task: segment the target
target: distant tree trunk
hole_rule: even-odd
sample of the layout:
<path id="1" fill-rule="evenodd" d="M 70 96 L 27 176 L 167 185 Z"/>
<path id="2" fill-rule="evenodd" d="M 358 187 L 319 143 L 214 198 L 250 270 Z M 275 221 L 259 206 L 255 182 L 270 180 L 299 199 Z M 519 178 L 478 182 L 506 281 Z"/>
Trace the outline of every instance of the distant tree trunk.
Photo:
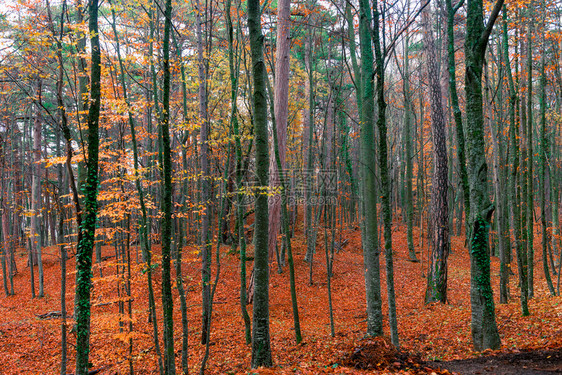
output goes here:
<path id="1" fill-rule="evenodd" d="M 534 222 L 533 175 L 533 158 L 534 158 L 532 137 L 533 139 L 533 120 L 532 109 L 533 105 L 532 96 L 533 92 L 532 79 L 532 69 L 533 65 L 532 48 L 532 36 L 534 17 L 532 9 L 535 5 L 529 3 L 529 13 L 527 35 L 527 122 L 526 126 L 527 156 L 526 160 L 527 166 L 526 172 L 527 180 L 526 211 L 527 222 L 526 223 L 527 236 L 528 290 L 529 298 L 532 298 L 534 293 Z"/>
<path id="2" fill-rule="evenodd" d="M 283 178 L 279 181 L 281 190 L 281 213 L 283 237 L 283 241 L 282 246 L 287 250 L 289 269 L 290 289 L 294 324 L 295 338 L 297 345 L 302 341 L 302 337 L 300 327 L 300 322 L 298 308 L 296 288 L 294 262 L 292 252 L 289 224 L 289 216 L 287 206 L 287 196 L 289 187 L 286 179 Z M 276 128 L 276 121 L 273 119 L 273 133 L 274 137 L 273 144 L 273 153 L 278 171 L 282 171 L 280 153 L 278 146 L 278 141 L 277 136 L 278 132 Z M 282 259 L 278 257 L 278 261 Z"/>
<path id="3" fill-rule="evenodd" d="M 546 11 L 544 1 L 542 3 L 542 25 L 541 29 L 542 51 L 540 65 L 540 95 L 539 99 L 540 107 L 540 160 L 539 183 L 539 191 L 541 214 L 542 241 L 542 254 L 543 270 L 549 291 L 552 296 L 556 295 L 548 264 L 548 250 L 549 238 L 547 226 L 546 194 L 546 172 L 549 149 L 549 145 L 546 126 L 546 78 L 545 61 L 546 57 L 545 28 L 545 15 Z"/>
<path id="4" fill-rule="evenodd" d="M 364 273 L 366 288 L 367 312 L 367 336 L 377 336 L 382 335 L 382 308 L 380 284 L 380 269 L 379 258 L 380 250 L 378 242 L 377 197 L 374 172 L 376 163 L 374 137 L 374 90 L 373 57 L 371 31 L 372 15 L 369 0 L 360 0 L 359 4 L 360 8 L 359 26 L 360 30 L 361 70 L 361 92 L 362 96 L 361 129 L 361 187 L 363 220 L 362 231 L 362 241 L 364 264 Z"/>
<path id="5" fill-rule="evenodd" d="M 471 296 L 472 318 L 471 326 L 474 350 L 497 349 L 501 343 L 496 324 L 494 303 L 490 278 L 490 259 L 488 242 L 490 221 L 494 210 L 494 205 L 489 201 L 487 167 L 485 155 L 484 128 L 483 123 L 482 76 L 485 53 L 491 31 L 503 4 L 503 0 L 498 0 L 494 7 L 486 26 L 483 24 L 483 0 L 469 0 L 467 4 L 467 34 L 465 44 L 465 59 L 466 67 L 465 80 L 467 123 L 467 142 L 466 146 L 469 163 L 467 171 L 469 179 L 470 193 L 470 215 L 467 232 L 470 249 L 471 275 L 471 285 L 470 292 Z"/>
<path id="6" fill-rule="evenodd" d="M 2 161 L 2 164 L 0 176 L 3 179 L 0 183 L 1 190 L 0 203 L 0 209 L 2 210 L 1 217 L 1 233 L 2 235 L 0 239 L 2 242 L 2 266 L 3 284 L 6 297 L 12 294 L 8 285 L 8 280 L 12 280 L 12 276 L 10 273 L 9 260 L 10 244 L 10 233 L 8 221 L 7 203 L 6 202 L 8 194 L 7 195 L 8 184 L 5 173 L 6 165 L 6 158 L 4 157 Z"/>
<path id="7" fill-rule="evenodd" d="M 533 64 L 532 47 L 533 13 L 531 9 L 533 5 L 529 4 L 529 16 L 527 30 L 527 122 L 522 124 L 525 130 L 527 143 L 527 156 L 525 160 L 527 167 L 525 170 L 527 193 L 524 198 L 526 202 L 526 211 L 525 215 L 527 219 L 525 225 L 527 232 L 527 257 L 529 292 L 529 298 L 533 298 L 533 293 L 534 285 L 533 281 L 535 252 L 534 247 L 534 221 L 533 180 L 533 160 L 534 156 L 533 151 Z"/>
<path id="8" fill-rule="evenodd" d="M 285 177 L 285 160 L 287 136 L 288 118 L 288 105 L 289 83 L 290 61 L 289 53 L 290 47 L 290 29 L 291 25 L 290 14 L 290 0 L 279 0 L 277 6 L 277 28 L 275 64 L 274 103 L 274 113 L 276 124 L 276 133 L 277 145 L 272 144 L 272 149 L 270 153 L 270 186 L 274 191 L 281 187 L 280 179 Z M 281 226 L 280 222 L 281 218 L 281 200 L 279 194 L 274 194 L 271 198 L 269 205 L 269 259 L 272 261 L 279 231 Z M 278 170 L 278 165 L 275 159 L 274 147 L 277 147 L 281 167 Z"/>
<path id="9" fill-rule="evenodd" d="M 208 142 L 209 134 L 209 123 L 207 109 L 207 90 L 206 86 L 207 76 L 204 52 L 204 45 L 201 14 L 205 14 L 206 10 L 201 9 L 200 1 L 197 1 L 197 33 L 198 67 L 199 87 L 198 96 L 199 104 L 198 113 L 201 126 L 200 133 L 200 148 L 201 152 L 200 156 L 202 177 L 201 182 L 201 197 L 204 210 L 202 217 L 201 229 L 202 279 L 202 302 L 203 306 L 202 317 L 202 322 L 201 343 L 206 344 L 208 322 L 210 318 L 209 314 L 210 306 L 210 295 L 211 261 L 212 245 L 210 233 L 211 197 L 210 171 L 209 156 L 209 146 Z"/>
<path id="10" fill-rule="evenodd" d="M 66 272 L 67 256 L 66 245 L 61 243 L 60 248 L 60 254 L 61 258 L 60 262 L 61 266 L 61 288 L 60 292 L 61 300 L 61 319 L 62 317 L 61 326 L 61 375 L 67 375 L 67 325 L 66 296 Z M 62 238 L 64 229 L 64 209 L 61 204 L 59 207 L 59 234 Z"/>
<path id="11" fill-rule="evenodd" d="M 248 12 L 248 22 L 252 67 L 252 74 L 254 85 L 253 99 L 254 115 L 254 135 L 256 147 L 256 155 L 255 153 L 257 185 L 260 189 L 256 192 L 255 205 L 255 231 L 254 235 L 255 245 L 254 272 L 255 272 L 254 287 L 253 322 L 252 339 L 252 355 L 251 364 L 252 368 L 265 367 L 272 367 L 272 361 L 269 328 L 269 272 L 268 249 L 268 203 L 267 194 L 261 189 L 266 189 L 268 185 L 268 161 L 267 104 L 265 79 L 266 69 L 263 54 L 263 36 L 261 30 L 261 16 L 259 0 L 248 0 L 247 4 Z"/>
<path id="12" fill-rule="evenodd" d="M 311 200 L 313 191 L 312 176 L 312 172 L 314 165 L 314 154 L 313 150 L 314 140 L 315 118 L 314 112 L 315 108 L 315 88 L 313 56 L 313 49 L 315 32 L 309 26 L 308 34 L 308 38 L 306 42 L 305 63 L 308 59 L 308 107 L 306 135 L 306 144 L 304 160 L 306 168 L 304 172 L 305 184 L 305 230 L 307 241 L 307 249 L 304 260 L 310 263 L 310 275 L 312 272 L 312 267 L 314 252 L 315 252 L 316 242 L 312 240 L 314 228 L 313 210 Z M 312 276 L 309 277 L 312 281 Z"/>
<path id="13" fill-rule="evenodd" d="M 438 302 L 447 303 L 447 262 L 450 244 L 448 216 L 448 166 L 446 142 L 445 119 L 442 102 L 442 94 L 439 65 L 440 57 L 437 53 L 432 27 L 428 11 L 424 11 L 425 25 L 425 41 L 430 96 L 433 149 L 433 171 L 431 201 L 431 220 L 432 224 L 431 243 L 431 265 L 428 271 L 428 280 L 425 298 L 425 303 Z"/>
<path id="14" fill-rule="evenodd" d="M 2 269 L 3 284 L 5 295 L 8 296 L 10 295 L 10 292 L 8 288 L 8 281 L 9 275 L 8 277 L 7 262 L 7 244 L 4 240 L 4 234 L 3 225 L 2 228 L 2 232 L 1 230 L 2 235 L 0 239 L 2 242 L 2 247 L 1 251 L 2 251 L 1 257 Z"/>
<path id="15" fill-rule="evenodd" d="M 40 298 L 44 296 L 44 280 L 42 258 L 42 248 L 41 221 L 38 217 L 41 212 L 41 167 L 40 163 L 41 159 L 42 121 L 40 108 L 42 93 L 42 84 L 41 79 L 38 79 L 37 86 L 37 102 L 34 122 L 33 137 L 33 157 L 31 197 L 32 203 L 31 209 L 32 213 L 31 220 L 31 242 L 32 246 L 31 250 L 33 254 L 34 263 L 37 262 L 38 267 L 39 289 L 37 296 Z"/>
<path id="16" fill-rule="evenodd" d="M 405 37 L 405 50 L 403 84 L 405 113 L 404 122 L 404 138 L 406 154 L 406 213 L 407 235 L 407 241 L 409 260 L 415 262 L 419 262 L 416 256 L 413 240 L 413 215 L 414 211 L 412 182 L 413 180 L 413 158 L 412 154 L 411 118 L 412 106 L 410 89 L 409 52 L 409 43 L 410 37 L 408 33 Z"/>
<path id="17" fill-rule="evenodd" d="M 246 306 L 246 243 L 244 221 L 244 192 L 242 192 L 243 165 L 242 156 L 242 145 L 238 119 L 238 113 L 237 100 L 238 94 L 239 64 L 235 65 L 235 56 L 236 52 L 234 44 L 234 30 L 231 15 L 231 6 L 232 0 L 227 0 L 225 12 L 226 16 L 229 51 L 228 57 L 229 61 L 231 88 L 231 113 L 230 117 L 232 132 L 235 138 L 236 170 L 236 178 L 237 204 L 236 210 L 238 231 L 237 235 L 240 248 L 240 303 L 241 311 L 245 326 L 245 334 L 246 344 L 251 344 L 251 321 Z"/>
<path id="18" fill-rule="evenodd" d="M 503 44 L 503 60 L 506 67 L 509 86 L 509 96 L 510 140 L 511 170 L 509 192 L 511 204 L 511 226 L 514 232 L 514 241 L 517 259 L 520 289 L 520 301 L 523 315 L 529 315 L 527 300 L 527 274 L 526 257 L 523 250 L 522 237 L 520 199 L 520 185 L 518 184 L 519 166 L 519 157 L 518 134 L 515 114 L 515 110 L 518 100 L 510 65 L 508 43 L 507 20 L 507 10 L 504 6 L 503 15 L 503 28 L 502 32 Z"/>
<path id="19" fill-rule="evenodd" d="M 77 333 L 76 344 L 76 375 L 88 375 L 89 363 L 90 311 L 90 306 L 92 254 L 94 244 L 97 209 L 99 136 L 98 132 L 101 101 L 101 58 L 98 25 L 98 0 L 91 0 L 88 5 L 89 13 L 89 27 L 91 47 L 90 103 L 88 114 L 88 142 L 87 175 L 86 182 L 83 192 L 84 209 L 83 218 L 80 228 L 81 234 L 77 245 L 76 264 L 77 273 L 76 278 L 76 329 Z"/>
<path id="20" fill-rule="evenodd" d="M 380 22 L 380 13 L 377 0 L 374 0 L 373 5 L 374 16 L 373 37 L 373 43 L 375 52 L 376 72 L 375 70 L 376 82 L 376 98 L 378 110 L 377 123 L 379 134 L 379 162 L 381 185 L 381 205 L 384 230 L 387 292 L 388 296 L 389 320 L 391 342 L 397 347 L 399 346 L 395 297 L 392 244 L 392 219 L 391 196 L 390 175 L 388 169 L 388 153 L 387 136 L 386 103 L 384 93 L 385 88 L 384 73 L 384 66 L 386 58 L 386 47 L 382 41 L 379 28 L 382 27 L 382 33 L 384 36 L 385 21 Z"/>
<path id="21" fill-rule="evenodd" d="M 465 138 L 462 120 L 462 114 L 460 109 L 456 83 L 455 43 L 454 34 L 454 18 L 455 14 L 465 1 L 460 0 L 454 8 L 452 5 L 452 0 L 446 0 L 447 16 L 447 37 L 448 43 L 447 47 L 448 55 L 449 89 L 455 123 L 455 127 L 457 142 L 457 153 L 464 204 L 465 216 L 465 223 L 470 215 L 469 190 L 468 178 L 466 166 L 466 159 Z"/>
<path id="22" fill-rule="evenodd" d="M 506 169 L 504 164 L 507 164 L 507 160 L 504 161 L 504 151 L 503 142 L 505 141 L 503 135 L 503 118 L 497 118 L 492 121 L 490 134 L 491 133 L 493 153 L 493 182 L 495 199 L 497 203 L 497 209 L 498 213 L 496 222 L 500 264 L 500 281 L 499 285 L 500 303 L 508 303 L 509 297 L 510 256 L 511 248 L 508 222 L 509 214 L 507 207 L 506 190 Z M 503 90 L 500 89 L 497 96 L 499 102 L 503 104 Z M 485 99 L 488 100 L 488 95 Z"/>
<path id="23" fill-rule="evenodd" d="M 170 40 L 172 9 L 171 0 L 166 0 L 163 47 L 163 81 L 162 104 L 162 113 L 160 119 L 160 127 L 162 140 L 161 144 L 162 148 L 162 200 L 161 242 L 162 250 L 162 292 L 163 326 L 164 355 L 165 371 L 166 375 L 175 375 L 175 367 L 174 333 L 173 324 L 173 300 L 171 284 L 171 249 L 172 227 L 172 174 L 171 145 L 169 128 L 170 108 Z"/>

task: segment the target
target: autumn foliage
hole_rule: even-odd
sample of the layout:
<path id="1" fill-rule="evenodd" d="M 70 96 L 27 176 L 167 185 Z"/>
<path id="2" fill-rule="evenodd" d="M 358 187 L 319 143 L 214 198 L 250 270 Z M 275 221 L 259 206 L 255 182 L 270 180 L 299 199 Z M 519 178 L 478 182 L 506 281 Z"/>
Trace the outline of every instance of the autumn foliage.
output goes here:
<path id="1" fill-rule="evenodd" d="M 356 228 L 345 229 L 340 233 L 348 242 L 336 255 L 332 280 L 336 329 L 336 337 L 331 338 L 327 310 L 326 274 L 321 250 L 314 265 L 314 285 L 308 285 L 307 263 L 303 261 L 305 250 L 303 234 L 299 229 L 294 242 L 303 342 L 295 346 L 292 325 L 288 275 L 271 272 L 271 326 L 274 369 L 248 371 L 250 360 L 249 346 L 245 344 L 238 298 L 238 258 L 225 247 L 221 249 L 222 272 L 216 294 L 211 339 L 212 343 L 209 373 L 221 374 L 230 373 L 370 373 L 374 370 L 387 371 L 426 371 L 418 360 L 449 360 L 483 355 L 471 351 L 468 255 L 461 237 L 453 237 L 449 276 L 449 303 L 424 305 L 426 249 L 417 255 L 424 259 L 420 264 L 409 262 L 404 227 L 400 224 L 394 234 L 396 249 L 396 272 L 397 302 L 402 351 L 413 356 L 400 357 L 387 339 L 363 339 L 366 323 L 360 233 Z M 56 248 L 46 248 L 45 252 L 46 298 L 30 300 L 26 294 L 28 279 L 24 256 L 17 256 L 20 272 L 16 277 L 16 296 L 0 298 L 0 330 L 2 337 L 0 372 L 4 374 L 37 374 L 56 373 L 60 363 L 60 318 L 56 315 L 42 319 L 38 315 L 59 310 L 59 268 Z M 130 335 L 126 330 L 120 333 L 120 326 L 126 322 L 126 316 L 119 313 L 116 286 L 124 281 L 115 275 L 116 262 L 113 247 L 103 246 L 104 262 L 94 268 L 94 281 L 92 317 L 91 359 L 94 369 L 103 368 L 105 373 L 123 373 L 127 372 L 128 338 L 133 337 L 135 374 L 152 374 L 157 367 L 148 320 L 146 289 L 142 263 L 134 263 L 132 287 L 134 330 Z M 521 317 L 517 298 L 505 305 L 497 305 L 498 323 L 503 345 L 501 351 L 508 352 L 526 349 L 562 347 L 562 333 L 557 327 L 562 311 L 562 297 L 546 297 L 546 287 L 540 274 L 537 279 L 537 297 L 530 301 L 531 317 Z M 199 277 L 200 261 L 197 250 L 188 246 L 184 250 L 184 265 L 190 327 L 189 366 L 197 372 L 204 349 L 197 341 L 201 308 L 201 298 Z M 492 258 L 492 283 L 497 297 L 499 265 L 497 258 Z M 70 284 L 67 297 L 68 309 L 72 311 L 73 288 Z M 175 308 L 175 326 L 180 327 L 179 311 Z M 175 335 L 178 351 L 181 337 L 179 330 Z M 516 290 L 516 277 L 512 277 L 511 289 Z M 365 362 L 365 357 L 376 358 L 375 362 Z M 134 246 L 131 250 L 134 260 L 136 250 Z M 153 261 L 160 262 L 156 253 Z M 74 283 L 71 273 L 68 281 Z"/>

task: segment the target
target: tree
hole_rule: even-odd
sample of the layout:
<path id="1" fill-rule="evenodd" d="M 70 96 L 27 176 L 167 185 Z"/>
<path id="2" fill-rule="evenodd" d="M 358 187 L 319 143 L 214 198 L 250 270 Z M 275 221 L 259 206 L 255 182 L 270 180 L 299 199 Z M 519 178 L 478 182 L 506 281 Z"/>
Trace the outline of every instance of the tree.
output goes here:
<path id="1" fill-rule="evenodd" d="M 276 133 L 277 146 L 272 142 L 272 148 L 277 147 L 280 161 L 281 168 L 279 171 L 275 155 L 275 151 L 273 148 L 270 153 L 270 185 L 273 190 L 281 188 L 280 179 L 284 178 L 285 160 L 287 136 L 289 82 L 290 60 L 289 56 L 290 44 L 290 28 L 291 24 L 290 15 L 290 0 L 279 0 L 277 6 L 277 30 L 275 64 L 274 107 L 274 114 L 276 125 Z M 269 210 L 269 256 L 271 261 L 273 256 L 275 247 L 277 243 L 277 236 L 281 226 L 280 222 L 281 218 L 281 201 L 277 193 L 272 198 Z"/>
<path id="2" fill-rule="evenodd" d="M 172 9 L 172 5 L 171 0 L 166 0 L 163 47 L 163 75 L 162 108 L 161 116 L 159 122 L 162 140 L 161 145 L 163 178 L 162 179 L 162 211 L 161 232 L 162 254 L 162 287 L 163 321 L 164 326 L 163 333 L 165 373 L 168 375 L 175 375 L 174 329 L 173 328 L 173 301 L 171 285 L 171 248 L 172 226 L 172 169 L 169 126 L 170 116 L 170 40 Z"/>
<path id="3" fill-rule="evenodd" d="M 486 25 L 484 25 L 482 0 L 467 0 L 467 33 L 465 43 L 465 70 L 466 112 L 467 155 L 469 161 L 467 170 L 470 192 L 470 216 L 468 220 L 467 238 L 470 249 L 471 275 L 471 285 L 470 289 L 472 313 L 471 329 L 474 349 L 478 351 L 490 348 L 495 349 L 499 347 L 501 343 L 495 317 L 495 309 L 490 280 L 490 257 L 488 247 L 489 226 L 494 209 L 494 205 L 490 202 L 488 193 L 487 166 L 485 153 L 482 88 L 482 76 L 485 53 L 491 31 L 503 4 L 503 0 L 496 2 Z"/>
<path id="4" fill-rule="evenodd" d="M 418 262 L 414 248 L 413 237 L 414 200 L 412 183 L 413 177 L 412 137 L 411 134 L 412 123 L 411 119 L 412 115 L 412 104 L 410 88 L 409 50 L 410 46 L 410 35 L 406 33 L 404 46 L 405 52 L 403 79 L 404 107 L 405 107 L 404 130 L 404 137 L 406 156 L 406 213 L 407 235 L 407 242 L 409 255 L 411 262 Z"/>
<path id="5" fill-rule="evenodd" d="M 268 238 L 268 201 L 267 197 L 268 175 L 268 163 L 267 106 L 265 75 L 266 71 L 263 54 L 263 36 L 261 30 L 261 13 L 259 0 L 248 0 L 248 24 L 250 43 L 252 70 L 252 76 L 254 84 L 253 92 L 254 128 L 255 155 L 257 186 L 255 201 L 255 223 L 254 294 L 252 340 L 252 357 L 251 364 L 253 369 L 261 366 L 270 367 L 272 363 L 269 329 L 269 283 Z"/>
<path id="6" fill-rule="evenodd" d="M 44 297 L 44 278 L 42 257 L 41 222 L 39 218 L 41 213 L 41 176 L 42 172 L 41 163 L 42 122 L 41 110 L 40 106 L 42 94 L 42 82 L 40 78 L 37 81 L 37 102 L 34 122 L 33 137 L 33 163 L 32 186 L 31 190 L 32 194 L 31 198 L 32 202 L 31 230 L 30 232 L 31 236 L 30 241 L 31 246 L 30 251 L 33 255 L 33 263 L 29 265 L 32 267 L 37 261 L 38 267 L 39 287 L 38 298 Z"/>
<path id="7" fill-rule="evenodd" d="M 76 285 L 76 331 L 77 335 L 76 342 L 76 375 L 88 375 L 89 368 L 90 306 L 91 283 L 92 273 L 92 257 L 95 235 L 96 218 L 98 206 L 97 202 L 98 184 L 99 121 L 101 102 L 101 56 L 98 26 L 98 11 L 99 7 L 98 0 L 91 0 L 88 5 L 90 42 L 91 46 L 90 91 L 89 99 L 90 103 L 88 113 L 88 152 L 86 165 L 87 171 L 86 183 L 82 190 L 84 206 L 84 210 L 78 241 L 76 259 L 77 280 Z"/>
<path id="8" fill-rule="evenodd" d="M 470 191 L 468 181 L 466 162 L 465 135 L 463 130 L 462 115 L 460 108 L 456 82 L 455 44 L 454 31 L 454 21 L 455 15 L 458 10 L 464 4 L 464 0 L 459 0 L 457 4 L 453 7 L 452 0 L 446 0 L 447 18 L 447 62 L 449 77 L 449 86 L 450 100 L 453 112 L 455 123 L 455 128 L 457 143 L 457 152 L 461 183 L 463 195 L 465 211 L 465 223 L 470 215 Z"/>
<path id="9" fill-rule="evenodd" d="M 377 126 L 379 133 L 379 141 L 378 154 L 381 185 L 381 207 L 383 220 L 384 234 L 384 240 L 386 271 L 390 334 L 392 343 L 397 347 L 399 346 L 397 319 L 395 300 L 394 279 L 392 245 L 392 222 L 390 178 L 388 168 L 388 151 L 386 110 L 387 106 L 385 98 L 385 64 L 387 53 L 387 47 L 384 42 L 385 22 L 380 20 L 381 14 L 379 10 L 377 0 L 373 1 L 373 18 L 374 22 L 373 29 L 373 41 L 375 53 L 375 63 L 376 68 L 375 72 L 376 82 L 377 121 Z M 383 5 L 383 19 L 386 5 Z M 381 27 L 382 29 L 383 38 L 381 38 Z"/>
<path id="10" fill-rule="evenodd" d="M 365 276 L 367 307 L 367 336 L 374 336 L 382 335 L 382 308 L 380 284 L 380 271 L 379 258 L 380 250 L 378 242 L 377 197 L 375 182 L 375 168 L 376 164 L 374 144 L 374 90 L 373 57 L 371 31 L 372 14 L 370 5 L 368 0 L 360 0 L 360 25 L 361 77 L 361 104 L 361 180 L 362 208 L 364 220 L 362 227 L 362 240 Z"/>
<path id="11" fill-rule="evenodd" d="M 206 344 L 207 333 L 210 317 L 210 300 L 211 288 L 210 284 L 211 274 L 211 261 L 212 245 L 210 232 L 211 202 L 211 185 L 210 180 L 211 176 L 209 160 L 209 120 L 207 110 L 207 78 L 206 65 L 204 53 L 204 46 L 201 14 L 206 14 L 206 7 L 203 11 L 198 0 L 196 13 L 197 25 L 198 76 L 199 82 L 198 97 L 199 103 L 198 112 L 201 125 L 200 133 L 201 169 L 202 176 L 201 183 L 201 197 L 204 210 L 202 213 L 201 224 L 202 284 L 202 296 L 203 302 L 201 343 Z"/>
<path id="12" fill-rule="evenodd" d="M 448 214 L 448 167 L 445 124 L 445 119 L 442 102 L 442 91 L 440 81 L 440 75 L 439 58 L 437 54 L 437 49 L 428 11 L 425 11 L 425 44 L 427 63 L 427 71 L 429 82 L 431 113 L 431 131 L 433 143 L 433 170 L 431 200 L 431 211 L 432 229 L 430 246 L 432 250 L 431 255 L 431 265 L 428 271 L 428 279 L 425 299 L 426 303 L 438 301 L 443 303 L 447 303 L 447 262 L 450 244 Z"/>
<path id="13" fill-rule="evenodd" d="M 502 55 L 506 68 L 509 87 L 509 98 L 510 142 L 511 166 L 511 173 L 509 185 L 509 192 L 511 204 L 511 226 L 514 232 L 514 241 L 518 266 L 518 270 L 520 287 L 520 302 L 523 315 L 529 315 L 528 307 L 527 282 L 527 259 L 523 250 L 521 220 L 521 203 L 519 179 L 519 153 L 517 123 L 516 121 L 515 110 L 518 100 L 509 59 L 507 20 L 507 11 L 504 5 L 503 16 L 503 27 L 502 31 L 503 47 Z"/>

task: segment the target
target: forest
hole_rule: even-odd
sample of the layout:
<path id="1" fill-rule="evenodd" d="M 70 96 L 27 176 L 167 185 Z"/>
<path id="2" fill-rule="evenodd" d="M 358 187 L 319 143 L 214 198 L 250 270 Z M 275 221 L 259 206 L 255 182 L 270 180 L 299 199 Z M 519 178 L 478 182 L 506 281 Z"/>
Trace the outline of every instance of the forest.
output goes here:
<path id="1" fill-rule="evenodd" d="M 538 374 L 562 372 L 562 298 L 560 294 L 562 263 L 561 191 L 562 187 L 562 2 L 555 0 L 188 0 L 7 0 L 0 3 L 0 250 L 2 294 L 0 298 L 0 374 L 354 374 L 377 373 L 446 374 Z"/>

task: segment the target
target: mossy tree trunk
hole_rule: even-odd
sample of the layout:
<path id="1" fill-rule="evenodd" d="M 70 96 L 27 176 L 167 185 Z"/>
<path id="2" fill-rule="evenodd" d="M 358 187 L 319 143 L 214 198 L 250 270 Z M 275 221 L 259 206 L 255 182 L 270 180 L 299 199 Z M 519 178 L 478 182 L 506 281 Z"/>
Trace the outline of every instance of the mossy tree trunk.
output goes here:
<path id="1" fill-rule="evenodd" d="M 386 103 L 384 94 L 385 86 L 385 77 L 384 66 L 386 59 L 386 47 L 384 43 L 385 32 L 384 9 L 383 12 L 383 21 L 381 22 L 381 12 L 377 1 L 373 2 L 373 24 L 372 35 L 375 55 L 376 99 L 378 112 L 377 123 L 379 138 L 378 156 L 381 185 L 381 205 L 384 231 L 384 240 L 387 288 L 389 315 L 390 336 L 393 344 L 397 347 L 399 347 L 395 298 L 392 244 L 392 219 L 391 198 L 390 175 L 388 168 L 388 153 L 387 134 Z M 387 4 L 381 3 L 383 10 Z"/>
<path id="2" fill-rule="evenodd" d="M 374 92 L 373 57 L 371 31 L 372 16 L 371 7 L 369 0 L 360 0 L 360 30 L 361 72 L 361 110 L 361 185 L 363 220 L 362 231 L 362 240 L 365 274 L 367 309 L 367 336 L 373 336 L 382 335 L 382 308 L 380 284 L 380 266 L 379 262 L 380 250 L 378 241 L 377 198 L 375 172 L 376 165 L 374 135 Z"/>
<path id="3" fill-rule="evenodd" d="M 82 190 L 83 195 L 84 209 L 81 224 L 79 229 L 80 233 L 77 246 L 76 263 L 77 274 L 76 279 L 76 341 L 76 375 L 86 375 L 89 371 L 89 363 L 90 313 L 90 302 L 92 270 L 92 257 L 94 244 L 97 209 L 99 136 L 98 131 L 101 100 L 101 55 L 98 28 L 98 11 L 99 7 L 98 0 L 91 0 L 88 5 L 89 15 L 89 26 L 91 49 L 90 94 L 88 117 L 88 134 L 87 138 L 88 155 L 86 164 L 87 170 L 86 182 Z"/>
<path id="4" fill-rule="evenodd" d="M 272 360 L 269 329 L 269 283 L 268 228 L 268 197 L 267 193 L 268 181 L 268 169 L 269 159 L 268 152 L 267 106 L 265 74 L 266 70 L 263 53 L 263 45 L 264 39 L 261 29 L 261 13 L 259 0 L 248 0 L 248 22 L 252 68 L 252 74 L 254 85 L 253 95 L 254 123 L 254 136 L 256 148 L 255 158 L 256 166 L 257 188 L 255 202 L 255 230 L 254 237 L 255 247 L 254 270 L 254 293 L 252 343 L 252 355 L 251 364 L 252 368 L 272 366 Z"/>
<path id="5" fill-rule="evenodd" d="M 162 197 L 161 206 L 162 212 L 161 229 L 162 263 L 162 297 L 163 319 L 164 365 L 166 375 L 175 375 L 175 362 L 173 316 L 173 300 L 171 284 L 171 249 L 172 227 L 172 169 L 169 124 L 170 112 L 170 40 L 172 9 L 171 0 L 167 0 L 165 4 L 165 14 L 163 48 L 163 78 L 162 101 L 162 110 L 159 123 L 161 136 L 162 172 Z"/>
<path id="6" fill-rule="evenodd" d="M 467 32 L 465 44 L 465 62 L 466 68 L 465 79 L 466 101 L 466 132 L 467 136 L 466 143 L 467 158 L 469 162 L 467 171 L 470 191 L 470 216 L 467 221 L 468 225 L 467 232 L 470 251 L 471 277 L 471 284 L 470 293 L 471 297 L 472 317 L 471 326 L 474 349 L 478 351 L 489 349 L 498 349 L 501 343 L 496 323 L 495 310 L 490 278 L 489 229 L 491 218 L 494 211 L 494 206 L 489 198 L 488 187 L 488 176 L 485 150 L 482 87 L 482 76 L 485 53 L 491 31 L 503 4 L 503 0 L 497 1 L 486 25 L 484 25 L 482 0 L 467 0 Z"/>

